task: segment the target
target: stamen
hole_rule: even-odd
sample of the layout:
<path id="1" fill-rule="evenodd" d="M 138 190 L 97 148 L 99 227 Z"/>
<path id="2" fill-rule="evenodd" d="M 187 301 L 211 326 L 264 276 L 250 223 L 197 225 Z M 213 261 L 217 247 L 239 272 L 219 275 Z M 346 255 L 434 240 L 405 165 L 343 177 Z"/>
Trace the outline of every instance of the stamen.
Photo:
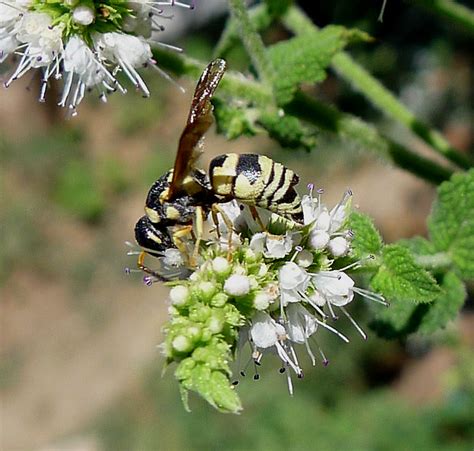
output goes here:
<path id="1" fill-rule="evenodd" d="M 352 290 L 363 297 L 375 302 L 379 303 L 387 307 L 390 305 L 385 299 L 383 296 L 377 293 L 374 293 L 368 290 L 356 287 L 352 287 Z"/>
<path id="2" fill-rule="evenodd" d="M 365 340 L 367 340 L 367 336 L 360 326 L 357 323 L 347 311 L 343 306 L 339 306 L 341 310 L 354 326 L 363 338 Z"/>
<path id="3" fill-rule="evenodd" d="M 152 61 L 154 60 L 150 60 L 151 66 L 153 68 L 160 73 L 160 75 L 177 87 L 182 93 L 185 93 L 185 89 L 181 86 L 171 77 L 163 70 L 158 66 L 155 64 L 157 63 Z"/>
<path id="4" fill-rule="evenodd" d="M 291 372 L 288 371 L 287 374 L 287 380 L 288 388 L 290 396 L 293 396 L 294 391 L 293 390 L 293 386 L 291 376 Z"/>
<path id="5" fill-rule="evenodd" d="M 178 52 L 178 53 L 182 53 L 183 51 L 183 49 L 179 47 L 156 40 L 152 40 L 150 39 L 147 41 L 151 42 L 160 47 L 166 48 L 166 49 Z"/>
<path id="6" fill-rule="evenodd" d="M 322 362 L 324 367 L 328 366 L 329 362 L 329 361 L 325 355 L 321 347 L 317 341 L 318 340 L 315 340 L 318 347 L 319 352 L 322 358 Z"/>
<path id="7" fill-rule="evenodd" d="M 316 362 L 315 356 L 314 355 L 309 344 L 309 343 L 308 339 L 305 339 L 305 345 L 308 355 L 309 355 L 313 366 L 315 366 Z"/>
<path id="8" fill-rule="evenodd" d="M 328 325 L 324 322 L 320 321 L 316 318 L 315 317 L 316 322 L 323 327 L 334 333 L 345 342 L 348 343 L 351 341 L 344 335 L 338 331 L 334 328 Z"/>

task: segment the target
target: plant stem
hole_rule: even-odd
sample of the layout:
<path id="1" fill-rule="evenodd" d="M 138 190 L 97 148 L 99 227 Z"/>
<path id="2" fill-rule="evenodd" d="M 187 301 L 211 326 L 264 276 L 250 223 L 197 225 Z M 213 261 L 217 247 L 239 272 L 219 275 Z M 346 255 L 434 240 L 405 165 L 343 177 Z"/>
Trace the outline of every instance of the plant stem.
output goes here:
<path id="1" fill-rule="evenodd" d="M 243 0 L 229 0 L 229 4 L 232 17 L 235 21 L 237 26 L 237 30 L 241 38 L 245 48 L 259 76 L 259 79 L 265 84 L 269 86 L 273 86 L 273 72 L 270 61 L 267 57 L 265 47 L 261 38 L 249 17 L 247 9 Z"/>
<path id="2" fill-rule="evenodd" d="M 372 150 L 382 157 L 394 163 L 412 173 L 432 183 L 438 184 L 445 180 L 449 179 L 453 172 L 433 161 L 417 154 L 409 149 L 398 144 L 380 135 L 374 127 L 351 115 L 339 111 L 302 93 L 298 92 L 292 102 L 285 107 L 286 112 L 295 116 L 322 129 L 338 134 L 344 139 L 366 150 Z M 219 90 L 230 96 L 251 102 L 255 105 L 265 108 L 273 105 L 273 97 L 268 88 L 260 83 L 247 79 L 240 73 L 228 71 L 220 84 Z M 160 49 L 154 49 L 154 57 L 160 62 L 160 66 L 173 72 L 177 75 L 190 75 L 197 79 L 205 66 L 200 62 L 185 56 L 164 51 Z"/>
<path id="3" fill-rule="evenodd" d="M 427 269 L 439 269 L 448 268 L 452 264 L 452 260 L 448 253 L 444 252 L 440 252 L 432 255 L 416 255 L 415 260 L 418 264 Z"/>
<path id="4" fill-rule="evenodd" d="M 474 34 L 474 11 L 465 6 L 449 0 L 411 0 L 415 5 L 419 5 L 433 13 L 438 15 L 443 18 L 447 18 L 456 24 L 462 26 L 465 30 L 471 34 Z"/>
<path id="5" fill-rule="evenodd" d="M 356 117 L 339 111 L 302 93 L 298 92 L 292 102 L 285 107 L 285 111 L 299 118 L 328 131 L 334 132 L 345 140 L 356 144 L 365 150 L 371 150 L 400 167 L 432 183 L 438 184 L 449 179 L 453 171 L 442 166 L 435 162 L 420 155 L 380 134 L 375 128 Z"/>
<path id="6" fill-rule="evenodd" d="M 214 58 L 219 57 L 224 58 L 227 54 L 236 44 L 239 40 L 238 25 L 235 19 L 231 16 L 228 20 L 226 25 L 215 47 L 213 54 Z M 256 31 L 263 30 L 269 27 L 273 19 L 268 13 L 267 8 L 263 5 L 257 5 L 248 10 L 248 15 L 253 26 Z"/>
<path id="7" fill-rule="evenodd" d="M 409 110 L 388 90 L 377 80 L 345 52 L 341 52 L 333 57 L 332 66 L 336 72 L 384 113 L 403 124 L 440 154 L 463 169 L 467 169 L 473 166 L 472 162 L 458 150 L 451 146 L 440 133 L 432 129 L 421 121 Z M 313 33 L 318 29 L 300 9 L 292 6 L 283 19 L 285 25 L 296 34 Z"/>

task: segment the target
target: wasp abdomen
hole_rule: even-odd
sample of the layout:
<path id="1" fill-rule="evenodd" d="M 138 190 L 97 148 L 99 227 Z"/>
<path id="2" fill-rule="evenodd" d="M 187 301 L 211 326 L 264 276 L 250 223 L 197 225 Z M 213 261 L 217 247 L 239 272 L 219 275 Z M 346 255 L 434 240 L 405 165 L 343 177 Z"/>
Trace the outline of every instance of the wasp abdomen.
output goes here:
<path id="1" fill-rule="evenodd" d="M 210 164 L 210 175 L 211 183 L 214 193 L 226 199 L 235 199 L 249 205 L 256 205 L 301 223 L 302 217 L 301 200 L 293 187 L 298 183 L 299 178 L 293 171 L 265 156 L 254 154 L 226 154 L 214 158 Z"/>

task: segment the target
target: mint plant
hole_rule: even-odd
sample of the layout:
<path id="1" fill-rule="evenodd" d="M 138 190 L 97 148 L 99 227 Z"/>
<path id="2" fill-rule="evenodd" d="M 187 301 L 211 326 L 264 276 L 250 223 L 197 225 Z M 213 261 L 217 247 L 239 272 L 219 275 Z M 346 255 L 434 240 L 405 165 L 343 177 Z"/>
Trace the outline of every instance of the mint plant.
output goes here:
<path id="1" fill-rule="evenodd" d="M 199 246 L 194 238 L 185 243 L 199 264 L 189 265 L 185 255 L 174 247 L 156 256 L 161 270 L 144 275 L 147 286 L 164 278 L 170 286 L 169 319 L 164 327 L 166 337 L 162 347 L 168 366 L 174 364 L 184 403 L 188 407 L 188 391 L 194 391 L 220 411 L 236 413 L 243 409 L 236 389 L 239 381 L 253 365 L 253 377 L 259 379 L 258 368 L 266 354 L 275 354 L 281 373 L 286 375 L 289 392 L 294 393 L 293 379 L 304 375 L 298 356 L 302 347 L 313 364 L 329 362 L 315 338 L 322 333 L 332 333 L 346 346 L 350 340 L 333 325 L 339 315 L 351 323 L 364 340 L 368 334 L 356 320 L 348 308 L 349 303 L 370 301 L 373 318 L 369 327 L 384 338 L 405 338 L 411 334 L 433 334 L 456 318 L 466 299 L 466 283 L 474 279 L 474 159 L 455 148 L 437 131 L 422 121 L 347 53 L 352 44 L 373 45 L 373 38 L 364 32 L 334 24 L 319 29 L 292 0 L 267 0 L 248 9 L 243 0 L 229 0 L 230 17 L 214 50 L 215 57 L 224 58 L 237 46 L 243 45 L 250 62 L 248 72 L 227 71 L 213 100 L 217 131 L 231 140 L 265 134 L 285 148 L 312 150 L 318 146 L 318 134 L 323 131 L 437 186 L 437 195 L 427 222 L 428 238 L 416 237 L 386 244 L 369 217 L 351 208 L 352 192 L 345 193 L 340 203 L 330 209 L 321 201 L 322 192 L 312 186 L 302 200 L 304 223 L 302 227 L 268 216 L 263 227 L 234 201 L 225 207 L 233 225 L 218 221 L 213 230 Z M 125 92 L 118 75 L 123 74 L 147 97 L 150 93 L 137 68 L 159 65 L 176 76 L 198 77 L 208 62 L 171 52 L 167 44 L 152 48 L 151 32 L 162 13 L 160 6 L 192 6 L 181 2 L 154 2 L 12 1 L 0 2 L 0 63 L 7 64 L 9 56 L 19 52 L 20 59 L 5 83 L 5 87 L 34 68 L 42 72 L 40 101 L 44 100 L 49 80 L 64 78 L 60 104 L 74 111 L 89 88 L 97 88 L 102 98 L 116 89 Z M 425 144 L 430 153 L 423 154 L 385 135 L 377 126 L 315 98 L 304 88 L 324 82 L 330 69 L 388 118 L 407 129 Z M 453 2 L 418 1 L 433 13 L 454 21 L 472 35 L 474 28 L 474 12 Z M 260 34 L 276 23 L 288 32 L 288 38 L 265 46 Z"/>
<path id="2" fill-rule="evenodd" d="M 344 51 L 354 42 L 370 44 L 371 37 L 360 31 L 332 25 L 319 30 L 292 1 L 269 1 L 247 10 L 242 0 L 230 0 L 231 17 L 215 50 L 215 56 L 224 57 L 236 45 L 242 43 L 256 72 L 256 79 L 251 80 L 231 71 L 224 78 L 214 101 L 218 131 L 230 139 L 266 133 L 283 147 L 310 150 L 316 146 L 318 130 L 329 131 L 364 150 L 371 151 L 413 174 L 440 186 L 428 223 L 429 238 L 416 237 L 385 244 L 370 218 L 362 213 L 344 209 L 343 232 L 331 237 L 330 226 L 318 215 L 309 221 L 297 245 L 294 229 L 282 228 L 277 249 L 268 235 L 258 250 L 254 247 L 257 237 L 248 223 L 231 266 L 216 264 L 224 259 L 225 251 L 214 242 L 202 252 L 203 265 L 185 282 L 173 282 L 171 319 L 165 329 L 167 335 L 164 351 L 169 363 L 177 362 L 176 377 L 180 382 L 186 407 L 188 390 L 196 392 L 221 411 L 238 412 L 242 408 L 234 385 L 246 370 L 241 367 L 231 370 L 229 361 L 241 359 L 243 345 L 249 343 L 256 379 L 262 356 L 272 349 L 282 362 L 281 370 L 287 374 L 289 391 L 293 392 L 291 373 L 301 378 L 304 373 L 297 360 L 297 344 L 303 344 L 315 364 L 314 337 L 324 331 L 337 334 L 343 342 L 349 340 L 333 328 L 332 321 L 341 311 L 365 339 L 367 334 L 345 308 L 355 296 L 375 301 L 370 329 L 385 338 L 403 338 L 413 333 L 430 334 L 443 328 L 456 317 L 466 298 L 465 282 L 473 278 L 474 176 L 471 159 L 452 147 L 439 133 L 420 121 L 374 78 Z M 331 67 L 385 114 L 410 129 L 446 162 L 424 156 L 384 135 L 372 125 L 322 102 L 304 92 L 301 85 L 322 83 Z M 180 55 L 166 55 L 164 66 L 178 74 L 197 74 L 204 65 Z M 266 48 L 259 33 L 277 21 L 295 35 Z M 360 276 L 367 288 L 358 287 L 353 280 Z M 323 350 L 316 345 L 324 364 L 328 362 Z M 258 275 L 262 264 L 265 268 L 263 279 Z M 325 208 L 318 197 L 314 205 Z M 235 278 L 236 293 L 230 288 Z"/>

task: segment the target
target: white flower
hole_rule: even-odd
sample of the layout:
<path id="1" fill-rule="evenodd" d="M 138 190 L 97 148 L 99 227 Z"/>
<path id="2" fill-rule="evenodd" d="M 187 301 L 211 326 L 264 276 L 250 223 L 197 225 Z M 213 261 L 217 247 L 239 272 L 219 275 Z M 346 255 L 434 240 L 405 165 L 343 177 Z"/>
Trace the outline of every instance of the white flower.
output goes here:
<path id="1" fill-rule="evenodd" d="M 250 329 L 250 335 L 254 344 L 259 348 L 263 348 L 264 349 L 270 347 L 275 346 L 278 341 L 284 339 L 286 336 L 285 328 L 270 317 L 267 313 L 257 312 L 252 319 L 252 325 Z"/>
<path id="2" fill-rule="evenodd" d="M 306 290 L 310 277 L 305 270 L 299 267 L 296 263 L 292 262 L 287 262 L 279 271 L 279 278 L 280 288 L 289 290 L 294 289 Z"/>
<path id="3" fill-rule="evenodd" d="M 348 235 L 348 231 L 342 231 L 341 229 L 347 218 L 350 211 L 350 203 L 352 196 L 352 191 L 346 191 L 341 201 L 330 211 L 321 202 L 321 192 L 318 192 L 319 195 L 317 199 L 312 197 L 312 186 L 310 189 L 310 195 L 303 196 L 302 203 L 304 222 L 305 225 L 311 224 L 311 230 L 308 242 L 311 248 L 317 250 L 325 250 L 327 247 L 334 257 L 339 257 L 344 255 L 348 252 L 349 248 L 347 241 L 343 244 L 342 240 L 338 240 L 334 241 L 335 238 L 343 238 Z"/>
<path id="4" fill-rule="evenodd" d="M 278 278 L 279 282 L 281 302 L 283 306 L 285 306 L 293 302 L 299 302 L 303 299 L 303 295 L 307 289 L 310 281 L 310 277 L 305 270 L 293 262 L 287 262 L 279 271 Z"/>
<path id="5" fill-rule="evenodd" d="M 260 232 L 252 236 L 250 243 L 250 248 L 256 252 L 262 253 L 267 258 L 271 258 L 278 259 L 283 258 L 291 252 L 293 245 L 293 233 L 288 232 L 284 235 L 273 235 L 266 232 Z"/>
<path id="6" fill-rule="evenodd" d="M 309 337 L 317 331 L 318 323 L 314 315 L 313 315 L 300 304 L 291 304 L 286 307 L 287 321 L 287 326 L 288 336 L 290 340 L 296 343 L 305 343 Z"/>
<path id="7" fill-rule="evenodd" d="M 336 306 L 344 306 L 351 302 L 354 296 L 353 286 L 354 288 L 354 282 L 348 275 L 341 271 L 322 271 L 312 276 L 312 282 L 319 295 L 321 296 L 321 302 L 330 303 Z"/>
<path id="8" fill-rule="evenodd" d="M 163 263 L 168 266 L 175 267 L 179 267 L 185 264 L 185 259 L 183 255 L 178 249 L 170 248 L 165 250 L 164 254 Z"/>
<path id="9" fill-rule="evenodd" d="M 156 68 L 159 73 L 169 80 L 169 76 L 159 69 L 153 59 L 150 46 L 146 39 L 151 38 L 151 30 L 156 25 L 156 16 L 160 16 L 163 11 L 159 6 L 174 6 L 191 7 L 183 3 L 171 1 L 154 3 L 145 0 L 131 3 L 103 1 L 99 7 L 94 1 L 84 4 L 76 0 L 60 0 L 48 2 L 27 0 L 5 0 L 0 3 L 0 63 L 5 62 L 10 54 L 17 53 L 20 57 L 19 61 L 12 73 L 4 84 L 6 88 L 32 69 L 40 69 L 42 73 L 39 100 L 44 101 L 47 88 L 51 77 L 57 79 L 64 78 L 64 85 L 59 105 L 70 108 L 72 115 L 76 115 L 76 107 L 82 100 L 87 90 L 96 88 L 102 100 L 106 101 L 106 95 L 117 90 L 124 94 L 126 90 L 118 81 L 117 74 L 122 71 L 136 88 L 140 89 L 146 98 L 151 94 L 137 69 L 147 66 Z M 125 25 L 131 20 L 136 25 L 132 30 Z M 176 50 L 173 46 L 162 44 Z M 42 6 L 38 12 L 38 5 Z"/>

